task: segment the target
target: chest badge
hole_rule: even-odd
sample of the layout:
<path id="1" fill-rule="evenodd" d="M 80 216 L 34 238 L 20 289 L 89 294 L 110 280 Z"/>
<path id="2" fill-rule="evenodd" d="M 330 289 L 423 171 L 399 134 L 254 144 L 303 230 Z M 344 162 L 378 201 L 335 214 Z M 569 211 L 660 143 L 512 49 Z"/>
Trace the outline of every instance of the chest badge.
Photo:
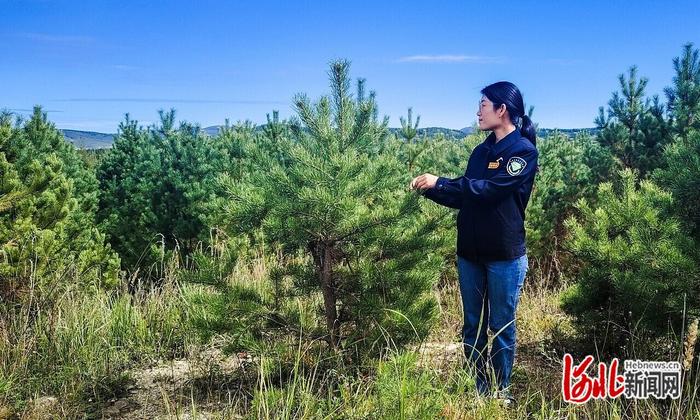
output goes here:
<path id="1" fill-rule="evenodd" d="M 498 168 L 503 158 L 501 157 L 499 157 L 496 161 L 488 163 L 488 169 L 494 169 Z"/>
<path id="2" fill-rule="evenodd" d="M 512 176 L 516 176 L 520 174 L 523 170 L 527 164 L 527 163 L 524 159 L 520 157 L 515 156 L 511 157 L 507 163 L 506 168 L 507 172 Z"/>

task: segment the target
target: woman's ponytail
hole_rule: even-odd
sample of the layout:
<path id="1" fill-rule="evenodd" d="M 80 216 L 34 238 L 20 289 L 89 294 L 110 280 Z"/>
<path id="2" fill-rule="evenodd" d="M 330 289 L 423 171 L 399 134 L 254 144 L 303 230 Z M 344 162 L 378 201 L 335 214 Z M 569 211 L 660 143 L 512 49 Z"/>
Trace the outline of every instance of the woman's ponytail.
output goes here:
<path id="1" fill-rule="evenodd" d="M 527 138 L 536 148 L 536 131 L 532 122 L 526 114 L 521 117 L 522 122 L 520 130 L 521 135 Z"/>

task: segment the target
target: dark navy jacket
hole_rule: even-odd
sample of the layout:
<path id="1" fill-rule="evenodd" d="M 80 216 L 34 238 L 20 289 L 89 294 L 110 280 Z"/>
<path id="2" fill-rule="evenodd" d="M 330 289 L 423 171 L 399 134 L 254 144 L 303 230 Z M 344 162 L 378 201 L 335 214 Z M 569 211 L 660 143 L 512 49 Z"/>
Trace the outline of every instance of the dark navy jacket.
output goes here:
<path id="1" fill-rule="evenodd" d="M 474 150 L 470 156 L 464 176 L 451 179 L 439 177 L 434 188 L 426 189 L 423 195 L 439 204 L 460 210 L 457 216 L 457 254 L 468 260 L 479 262 L 513 259 L 526 254 L 524 219 L 526 207 L 530 197 L 538 164 L 538 151 L 527 138 L 521 136 L 518 128 L 497 142 L 493 132 L 480 144 Z"/>

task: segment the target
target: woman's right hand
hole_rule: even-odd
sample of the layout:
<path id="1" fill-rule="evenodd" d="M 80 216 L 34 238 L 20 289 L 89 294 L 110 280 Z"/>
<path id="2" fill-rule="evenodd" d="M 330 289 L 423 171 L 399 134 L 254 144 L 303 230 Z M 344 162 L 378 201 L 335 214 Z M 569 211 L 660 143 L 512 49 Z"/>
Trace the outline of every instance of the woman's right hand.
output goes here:
<path id="1" fill-rule="evenodd" d="M 438 178 L 438 176 L 429 173 L 425 173 L 418 176 L 413 179 L 410 184 L 410 189 L 419 189 L 423 190 L 435 187 L 435 184 Z"/>

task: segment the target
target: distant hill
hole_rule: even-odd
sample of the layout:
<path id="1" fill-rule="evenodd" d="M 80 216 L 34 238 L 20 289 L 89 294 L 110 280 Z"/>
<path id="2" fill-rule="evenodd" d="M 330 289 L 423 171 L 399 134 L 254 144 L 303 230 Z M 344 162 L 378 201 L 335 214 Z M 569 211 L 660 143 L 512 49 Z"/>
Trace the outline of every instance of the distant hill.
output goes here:
<path id="1" fill-rule="evenodd" d="M 422 136 L 426 135 L 431 137 L 440 133 L 448 137 L 451 136 L 457 138 L 464 138 L 471 130 L 467 132 L 460 130 L 438 127 L 428 127 L 424 128 L 418 128 L 418 135 Z M 398 135 L 401 129 L 399 128 L 388 128 L 391 132 Z"/>
<path id="2" fill-rule="evenodd" d="M 110 134 L 95 132 L 64 129 L 62 131 L 66 139 L 80 149 L 93 149 L 110 148 L 114 139 L 115 134 Z"/>
<path id="3" fill-rule="evenodd" d="M 555 131 L 559 131 L 559 132 L 567 135 L 570 137 L 574 137 L 577 133 L 586 131 L 590 134 L 594 136 L 598 134 L 599 130 L 598 128 L 583 128 L 563 129 L 559 128 L 555 129 L 547 128 L 539 128 L 537 131 L 537 137 L 545 137 Z"/>
<path id="4" fill-rule="evenodd" d="M 111 147 L 115 134 L 102 133 L 96 132 L 65 129 L 61 129 L 66 139 L 78 148 L 85 149 L 101 149 Z M 433 136 L 440 133 L 448 137 L 453 137 L 457 139 L 464 138 L 473 131 L 473 127 L 466 127 L 459 130 L 440 127 L 427 127 L 418 129 L 419 135 L 424 135 Z M 536 135 L 541 138 L 547 136 L 551 133 L 556 130 L 571 137 L 575 136 L 577 132 L 586 131 L 594 135 L 599 131 L 595 128 L 559 129 L 539 128 Z M 222 126 L 210 126 L 202 129 L 206 134 L 216 136 Z M 401 128 L 388 128 L 392 133 L 398 134 Z M 259 131 L 263 129 L 264 125 L 257 125 L 254 130 Z"/>
<path id="5" fill-rule="evenodd" d="M 456 138 L 462 138 L 471 132 L 471 128 L 460 130 L 438 127 L 427 127 L 425 128 L 419 128 L 418 131 L 419 135 L 424 135 L 433 136 L 437 134 L 437 133 L 441 133 L 447 136 L 452 136 Z M 216 135 L 222 126 L 210 126 L 203 129 L 207 134 L 212 135 Z M 397 135 L 400 131 L 400 128 L 389 128 L 389 131 Z M 261 131 L 266 124 L 261 124 L 263 125 L 256 126 L 255 131 Z"/>

